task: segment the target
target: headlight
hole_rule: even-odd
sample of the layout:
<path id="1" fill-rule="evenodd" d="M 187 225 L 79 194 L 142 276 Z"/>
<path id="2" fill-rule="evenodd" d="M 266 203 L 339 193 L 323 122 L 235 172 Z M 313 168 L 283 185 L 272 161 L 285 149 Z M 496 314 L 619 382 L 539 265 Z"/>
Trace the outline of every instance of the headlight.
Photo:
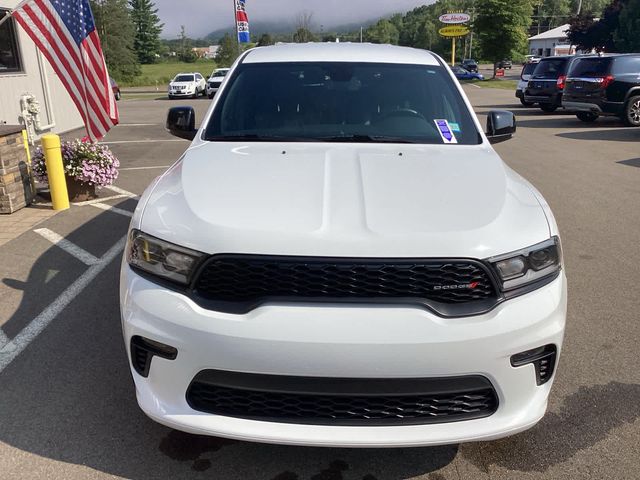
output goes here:
<path id="1" fill-rule="evenodd" d="M 493 257 L 488 260 L 492 265 L 502 283 L 503 291 L 511 290 L 537 281 L 555 274 L 562 269 L 562 255 L 559 237 L 552 237 L 551 239 L 536 245 L 504 255 Z"/>
<path id="2" fill-rule="evenodd" d="M 175 245 L 146 234 L 133 228 L 129 236 L 126 249 L 126 257 L 128 264 L 154 275 L 182 284 L 188 284 L 194 271 L 205 254 L 183 247 Z"/>

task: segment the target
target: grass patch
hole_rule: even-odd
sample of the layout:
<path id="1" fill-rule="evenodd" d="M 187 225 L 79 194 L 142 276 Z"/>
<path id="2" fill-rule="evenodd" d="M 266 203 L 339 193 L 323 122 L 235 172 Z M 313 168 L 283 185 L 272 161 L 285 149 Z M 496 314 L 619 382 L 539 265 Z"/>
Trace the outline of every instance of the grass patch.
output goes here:
<path id="1" fill-rule="evenodd" d="M 177 74 L 183 72 L 200 72 L 206 79 L 216 67 L 216 63 L 213 60 L 199 59 L 195 63 L 177 62 L 164 62 L 155 64 L 141 65 L 141 74 L 130 81 L 126 82 L 119 82 L 121 87 L 157 86 L 163 90 Z"/>
<path id="2" fill-rule="evenodd" d="M 510 90 L 515 90 L 519 81 L 515 80 L 487 79 L 489 80 L 468 82 L 466 83 L 472 83 L 480 87 L 485 88 L 492 88 Z"/>

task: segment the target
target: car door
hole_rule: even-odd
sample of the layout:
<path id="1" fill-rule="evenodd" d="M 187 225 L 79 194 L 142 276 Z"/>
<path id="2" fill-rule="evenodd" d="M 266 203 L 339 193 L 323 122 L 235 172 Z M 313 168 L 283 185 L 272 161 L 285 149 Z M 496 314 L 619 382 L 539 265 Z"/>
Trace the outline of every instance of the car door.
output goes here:
<path id="1" fill-rule="evenodd" d="M 206 87 L 205 83 L 204 78 L 201 74 L 198 73 L 197 72 L 195 77 L 197 86 L 196 89 L 199 91 L 203 91 Z"/>

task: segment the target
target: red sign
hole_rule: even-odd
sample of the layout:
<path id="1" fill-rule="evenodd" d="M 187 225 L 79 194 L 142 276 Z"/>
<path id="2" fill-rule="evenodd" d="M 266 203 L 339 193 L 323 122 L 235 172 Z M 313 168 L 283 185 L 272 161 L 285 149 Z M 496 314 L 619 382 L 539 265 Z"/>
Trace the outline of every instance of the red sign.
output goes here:
<path id="1" fill-rule="evenodd" d="M 504 77 L 505 73 L 504 69 L 497 69 L 496 72 L 496 77 Z"/>

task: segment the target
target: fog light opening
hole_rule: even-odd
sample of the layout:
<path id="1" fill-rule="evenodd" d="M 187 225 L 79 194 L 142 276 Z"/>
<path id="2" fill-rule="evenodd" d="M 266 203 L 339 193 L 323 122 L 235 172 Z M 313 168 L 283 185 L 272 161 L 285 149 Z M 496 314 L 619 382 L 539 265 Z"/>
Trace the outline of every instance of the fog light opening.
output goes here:
<path id="1" fill-rule="evenodd" d="M 134 370 L 143 377 L 148 377 L 153 356 L 157 356 L 169 360 L 175 360 L 177 357 L 177 349 L 168 345 L 139 336 L 135 336 L 131 338 L 131 360 Z"/>
<path id="2" fill-rule="evenodd" d="M 557 349 L 555 345 L 552 344 L 523 352 L 516 354 L 511 357 L 511 365 L 514 367 L 519 367 L 530 364 L 534 365 L 536 376 L 536 381 L 537 385 L 542 385 L 548 382 L 553 375 L 557 356 Z"/>

